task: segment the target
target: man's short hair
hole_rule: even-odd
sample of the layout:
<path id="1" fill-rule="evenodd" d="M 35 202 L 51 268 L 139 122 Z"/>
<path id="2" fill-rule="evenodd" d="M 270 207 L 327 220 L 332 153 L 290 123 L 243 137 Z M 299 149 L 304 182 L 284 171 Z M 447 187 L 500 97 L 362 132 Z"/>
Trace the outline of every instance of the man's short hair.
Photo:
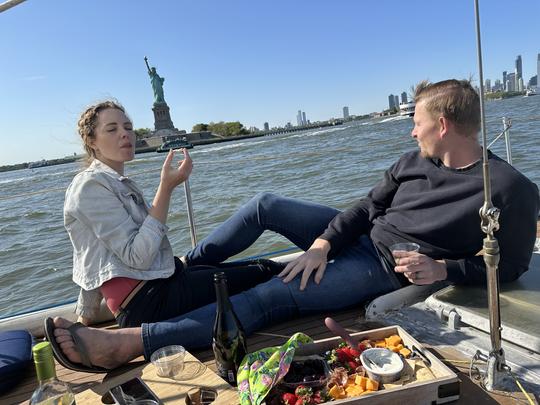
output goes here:
<path id="1" fill-rule="evenodd" d="M 480 129 L 480 103 L 479 96 L 468 80 L 459 80 L 451 79 L 434 83 L 423 81 L 418 84 L 415 90 L 415 103 L 423 101 L 426 109 L 433 117 L 442 116 L 452 121 L 456 126 L 460 133 L 467 135 L 476 135 Z"/>

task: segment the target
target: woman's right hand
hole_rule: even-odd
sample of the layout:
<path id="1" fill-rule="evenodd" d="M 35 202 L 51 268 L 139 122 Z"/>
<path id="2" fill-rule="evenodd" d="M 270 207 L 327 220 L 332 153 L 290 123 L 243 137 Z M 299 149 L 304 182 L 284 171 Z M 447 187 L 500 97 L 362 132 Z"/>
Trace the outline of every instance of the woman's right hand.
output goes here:
<path id="1" fill-rule="evenodd" d="M 188 179 L 192 171 L 193 163 L 187 149 L 181 149 L 184 155 L 184 159 L 179 162 L 177 167 L 173 167 L 172 163 L 175 152 L 171 149 L 168 154 L 164 162 L 161 172 L 161 186 L 170 191 Z"/>

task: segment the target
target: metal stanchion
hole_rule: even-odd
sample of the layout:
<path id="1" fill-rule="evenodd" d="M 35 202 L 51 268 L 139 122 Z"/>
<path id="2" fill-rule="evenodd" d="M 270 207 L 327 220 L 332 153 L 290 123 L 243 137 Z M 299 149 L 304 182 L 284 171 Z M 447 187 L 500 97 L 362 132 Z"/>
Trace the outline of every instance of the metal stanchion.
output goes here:
<path id="1" fill-rule="evenodd" d="M 191 192 L 189 183 L 189 179 L 185 179 L 184 186 L 187 208 L 188 218 L 190 229 L 192 247 L 195 247 L 197 243 L 196 231 L 193 212 L 191 196 Z"/>
<path id="2" fill-rule="evenodd" d="M 487 149 L 487 140 L 484 107 L 484 101 L 483 74 L 478 0 L 474 0 L 476 23 L 477 50 L 479 74 L 481 127 L 483 150 L 484 204 L 480 210 L 481 224 L 482 231 L 486 234 L 483 245 L 487 277 L 488 300 L 490 324 L 491 348 L 487 360 L 487 368 L 484 378 L 484 384 L 488 390 L 502 388 L 504 378 L 509 367 L 505 364 L 504 352 L 501 345 L 501 324 L 500 313 L 499 290 L 498 264 L 500 259 L 499 244 L 493 233 L 499 229 L 499 218 L 500 210 L 492 205 L 488 156 Z"/>
<path id="3" fill-rule="evenodd" d="M 502 118 L 503 122 L 503 126 L 504 130 L 506 147 L 507 157 L 507 161 L 511 166 L 512 164 L 512 158 L 511 149 L 510 138 L 509 129 L 511 125 L 511 120 L 508 118 L 504 117 Z"/>

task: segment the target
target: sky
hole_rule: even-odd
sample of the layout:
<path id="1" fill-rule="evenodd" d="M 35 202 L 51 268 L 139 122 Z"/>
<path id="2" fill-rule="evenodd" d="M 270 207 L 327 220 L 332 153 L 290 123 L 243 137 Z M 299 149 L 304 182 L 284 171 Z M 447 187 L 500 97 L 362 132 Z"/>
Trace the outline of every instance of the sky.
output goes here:
<path id="1" fill-rule="evenodd" d="M 325 0 L 87 0 L 29 0 L 0 14 L 0 165 L 56 158 L 83 152 L 76 130 L 77 117 L 89 104 L 113 97 L 124 105 L 136 128 L 153 128 L 153 94 L 144 61 L 145 55 L 164 79 L 164 92 L 175 128 L 189 130 L 198 122 L 238 121 L 247 127 L 282 126 L 289 122 L 295 125 L 297 110 L 306 111 L 307 119 L 314 121 L 342 116 L 342 107 L 347 105 L 352 116 L 387 109 L 389 94 L 400 94 L 422 79 L 435 81 L 451 78 L 478 78 L 473 0 Z M 502 79 L 502 70 L 513 71 L 516 55 L 522 55 L 524 81 L 536 74 L 537 55 L 540 51 L 540 0 L 480 0 L 484 78 Z"/>

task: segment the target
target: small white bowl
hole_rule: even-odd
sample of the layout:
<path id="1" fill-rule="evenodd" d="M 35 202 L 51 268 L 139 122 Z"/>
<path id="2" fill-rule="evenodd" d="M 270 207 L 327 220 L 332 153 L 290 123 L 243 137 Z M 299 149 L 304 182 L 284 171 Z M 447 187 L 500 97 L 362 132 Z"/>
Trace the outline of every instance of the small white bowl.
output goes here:
<path id="1" fill-rule="evenodd" d="M 361 362 L 369 377 L 373 380 L 383 383 L 389 383 L 398 380 L 404 367 L 403 361 L 397 353 L 385 348 L 373 348 L 363 351 L 360 357 Z"/>
<path id="2" fill-rule="evenodd" d="M 152 353 L 150 360 L 155 367 L 159 376 L 164 377 L 172 378 L 181 373 L 184 367 L 185 347 L 178 345 L 172 345 L 170 346 L 166 346 L 159 349 Z"/>

